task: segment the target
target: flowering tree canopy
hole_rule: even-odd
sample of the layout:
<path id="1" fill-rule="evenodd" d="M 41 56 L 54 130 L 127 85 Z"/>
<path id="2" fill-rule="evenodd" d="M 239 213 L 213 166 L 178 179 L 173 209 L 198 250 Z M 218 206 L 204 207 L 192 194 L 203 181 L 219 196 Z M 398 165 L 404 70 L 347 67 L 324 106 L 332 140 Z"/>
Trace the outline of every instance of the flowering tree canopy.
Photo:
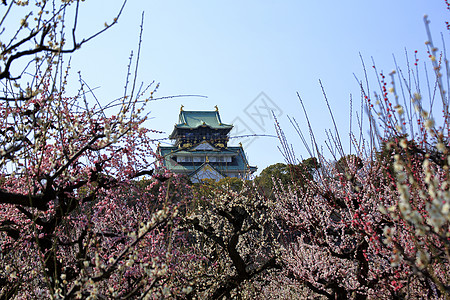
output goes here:
<path id="1" fill-rule="evenodd" d="M 421 92 L 417 51 L 415 55 L 415 68 L 404 71 L 398 67 L 390 74 L 391 80 L 389 85 L 383 73 L 378 73 L 374 66 L 380 88 L 380 93 L 369 94 L 370 83 L 361 83 L 362 105 L 365 109 L 369 126 L 369 135 L 364 137 L 362 127 L 358 128 L 361 137 L 350 133 L 356 153 L 345 157 L 337 128 L 335 135 L 329 139 L 335 143 L 332 153 L 340 153 L 344 156 L 335 163 L 328 163 L 312 137 L 313 145 L 308 147 L 318 158 L 323 168 L 312 178 L 306 178 L 307 188 L 279 185 L 276 193 L 277 215 L 284 229 L 283 257 L 287 267 L 286 276 L 309 288 L 313 292 L 329 299 L 342 298 L 366 299 L 375 297 L 388 299 L 419 298 L 449 299 L 450 295 L 449 267 L 450 253 L 449 140 L 449 103 L 444 74 L 448 74 L 448 63 L 445 52 L 440 55 L 429 34 L 427 43 L 429 58 L 434 74 L 434 90 L 428 86 L 430 98 L 427 102 Z M 279 133 L 287 162 L 295 165 L 295 158 L 279 127 Z M 425 23 L 428 31 L 428 21 L 425 16 Z M 296 127 L 302 138 L 301 128 Z M 441 103 L 434 103 L 438 98 Z"/>
<path id="2" fill-rule="evenodd" d="M 202 259 L 196 262 L 197 267 L 193 268 L 197 273 L 192 272 L 188 276 L 192 278 L 193 288 L 189 296 L 212 299 L 220 299 L 224 297 L 234 297 L 253 298 L 261 294 L 260 290 L 254 288 L 262 283 L 270 273 L 279 270 L 281 266 L 279 259 L 273 221 L 269 214 L 270 209 L 267 199 L 249 182 L 245 182 L 236 178 L 225 178 L 216 183 L 212 180 L 204 182 L 194 188 L 194 202 L 185 219 L 186 228 L 191 235 L 192 242 L 198 254 Z"/>
<path id="3" fill-rule="evenodd" d="M 137 183 L 140 176 L 152 174 L 151 165 L 154 159 L 149 130 L 142 127 L 145 117 L 143 110 L 147 102 L 152 98 L 154 87 L 135 91 L 134 79 L 129 79 L 124 96 L 103 106 L 98 102 L 94 106 L 86 96 L 89 88 L 80 77 L 78 94 L 66 96 L 66 86 L 70 76 L 70 64 L 65 63 L 65 57 L 116 24 L 125 3 L 109 25 L 90 36 L 81 38 L 77 36 L 78 11 L 81 1 L 40 1 L 33 5 L 25 1 L 10 1 L 0 23 L 0 56 L 1 60 L 0 77 L 3 86 L 0 96 L 0 256 L 0 298 L 44 298 L 133 297 L 137 295 L 144 297 L 181 292 L 170 288 L 168 273 L 175 270 L 171 249 L 177 244 L 179 236 L 173 232 L 180 198 L 175 201 L 172 188 L 180 190 L 178 178 L 171 179 L 155 193 L 150 193 L 150 186 Z M 11 26 L 4 27 L 23 7 L 27 8 L 15 31 Z"/>

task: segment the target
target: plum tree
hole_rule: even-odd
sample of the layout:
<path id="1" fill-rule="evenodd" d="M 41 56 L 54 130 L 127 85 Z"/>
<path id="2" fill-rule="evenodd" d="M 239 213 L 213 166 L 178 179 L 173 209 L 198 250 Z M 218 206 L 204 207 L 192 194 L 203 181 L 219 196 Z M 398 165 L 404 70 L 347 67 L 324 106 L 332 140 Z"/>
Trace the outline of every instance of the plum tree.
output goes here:
<path id="1" fill-rule="evenodd" d="M 155 157 L 149 135 L 152 131 L 143 127 L 145 106 L 151 99 L 155 88 L 151 85 L 138 92 L 130 89 L 120 98 L 102 106 L 99 102 L 92 106 L 86 95 L 88 87 L 81 78 L 78 94 L 68 97 L 66 90 L 71 65 L 65 63 L 65 57 L 76 52 L 83 44 L 89 42 L 116 24 L 125 5 L 126 1 L 111 23 L 92 35 L 81 39 L 77 35 L 78 10 L 83 1 L 43 1 L 31 4 L 27 1 L 10 1 L 0 22 L 0 57 L 1 61 L 0 78 L 2 89 L 0 96 L 0 256 L 0 298 L 115 298 L 150 297 L 180 293 L 182 289 L 171 288 L 174 278 L 172 271 L 181 269 L 173 260 L 183 258 L 172 254 L 181 237 L 174 231 L 178 207 L 183 199 L 175 195 L 180 183 L 175 175 L 160 189 L 156 197 L 135 181 L 141 176 L 152 174 L 151 165 Z M 11 25 L 24 6 L 27 10 L 15 23 L 19 25 L 14 32 Z M 135 81 L 130 78 L 127 85 Z"/>

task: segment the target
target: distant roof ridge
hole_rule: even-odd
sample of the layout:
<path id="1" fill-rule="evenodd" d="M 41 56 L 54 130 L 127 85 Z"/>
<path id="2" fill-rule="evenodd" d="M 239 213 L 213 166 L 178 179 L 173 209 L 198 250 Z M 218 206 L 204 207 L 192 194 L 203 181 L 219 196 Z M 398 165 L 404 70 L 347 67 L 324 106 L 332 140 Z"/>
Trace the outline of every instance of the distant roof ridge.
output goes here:
<path id="1" fill-rule="evenodd" d="M 221 129 L 219 128 L 227 129 L 231 129 L 234 125 L 222 123 L 219 112 L 218 110 L 214 111 L 202 111 L 194 110 L 190 111 L 180 110 L 179 117 L 179 121 L 176 125 L 177 128 L 197 128 L 201 126 L 208 126 L 212 128 Z"/>

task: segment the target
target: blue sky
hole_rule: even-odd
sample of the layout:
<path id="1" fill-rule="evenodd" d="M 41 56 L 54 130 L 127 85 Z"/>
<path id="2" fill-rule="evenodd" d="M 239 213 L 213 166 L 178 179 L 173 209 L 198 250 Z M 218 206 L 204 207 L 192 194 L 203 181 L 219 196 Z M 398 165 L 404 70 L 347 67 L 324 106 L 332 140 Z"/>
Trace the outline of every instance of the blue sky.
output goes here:
<path id="1" fill-rule="evenodd" d="M 324 130 L 332 127 L 319 83 L 319 78 L 323 84 L 342 136 L 346 140 L 349 127 L 349 98 L 352 93 L 355 102 L 359 103 L 360 90 L 354 74 L 361 78 L 363 73 L 359 52 L 370 67 L 372 56 L 379 70 L 389 73 L 394 67 L 393 54 L 401 66 L 405 65 L 405 48 L 412 54 L 416 49 L 424 60 L 426 56 L 425 43 L 427 39 L 422 17 L 428 13 L 436 40 L 440 39 L 440 31 L 448 39 L 445 23 L 449 16 L 443 0 L 313 1 L 208 1 L 204 0 L 180 1 L 128 1 L 122 16 L 116 26 L 84 47 L 72 58 L 72 71 L 79 71 L 91 87 L 98 87 L 95 91 L 97 98 L 106 103 L 122 95 L 130 51 L 137 49 L 141 12 L 145 11 L 144 32 L 138 80 L 148 84 L 154 80 L 161 84 L 157 96 L 198 94 L 208 98 L 184 97 L 152 103 L 150 119 L 146 126 L 167 133 L 158 137 L 165 137 L 171 132 L 178 116 L 181 103 L 185 110 L 211 110 L 218 104 L 223 123 L 239 123 L 242 135 L 244 129 L 249 133 L 275 135 L 273 120 L 265 119 L 264 103 L 275 108 L 281 124 L 298 157 L 308 158 L 308 154 L 289 123 L 287 116 L 294 117 L 304 127 L 305 121 L 296 94 L 300 94 L 309 113 L 319 143 L 326 139 Z M 105 21 L 109 23 L 121 6 L 121 1 L 115 0 L 105 4 L 98 1 L 85 1 L 82 6 L 79 34 L 86 34 L 102 27 Z M 260 137 L 253 140 L 242 140 L 251 164 L 262 168 L 277 162 L 283 162 L 283 158 L 277 148 L 279 141 L 272 137 Z M 254 115 L 258 106 L 261 116 Z M 240 139 L 232 139 L 232 144 L 237 144 Z"/>

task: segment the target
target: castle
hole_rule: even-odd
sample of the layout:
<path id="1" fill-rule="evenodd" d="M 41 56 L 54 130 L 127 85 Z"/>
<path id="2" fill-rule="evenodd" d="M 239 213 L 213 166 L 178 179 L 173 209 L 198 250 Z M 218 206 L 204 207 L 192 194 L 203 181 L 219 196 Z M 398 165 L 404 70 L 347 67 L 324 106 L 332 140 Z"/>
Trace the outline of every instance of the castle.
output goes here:
<path id="1" fill-rule="evenodd" d="M 189 177 L 191 181 L 195 183 L 207 178 L 217 180 L 227 177 L 237 177 L 243 179 L 248 179 L 258 168 L 249 165 L 242 145 L 236 146 L 228 146 L 229 134 L 233 127 L 232 125 L 222 123 L 217 106 L 215 111 L 184 111 L 181 105 L 178 122 L 174 127 L 173 131 L 168 138 L 174 141 L 173 146 L 162 146 L 158 145 L 157 152 L 163 159 L 160 167 L 164 167 L 177 174 L 183 174 Z"/>

